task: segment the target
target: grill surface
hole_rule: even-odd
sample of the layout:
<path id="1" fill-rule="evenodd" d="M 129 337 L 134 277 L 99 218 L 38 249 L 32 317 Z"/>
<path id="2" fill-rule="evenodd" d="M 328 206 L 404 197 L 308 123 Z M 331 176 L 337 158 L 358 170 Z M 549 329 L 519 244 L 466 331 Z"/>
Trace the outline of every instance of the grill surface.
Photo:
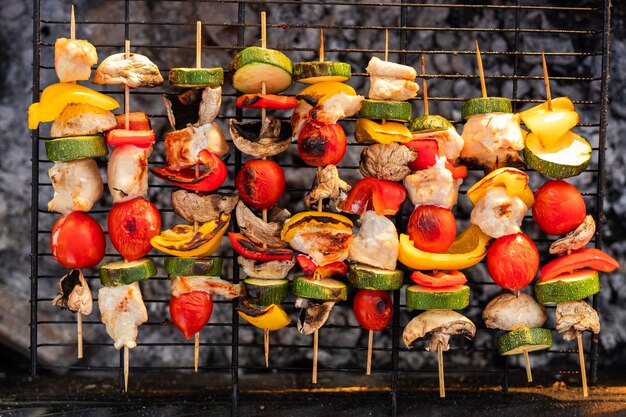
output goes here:
<path id="1" fill-rule="evenodd" d="M 597 220 L 596 248 L 602 246 L 603 204 L 607 114 L 610 25 L 610 0 L 586 1 L 584 7 L 570 7 L 556 1 L 473 2 L 469 4 L 393 2 L 303 1 L 171 1 L 117 0 L 118 13 L 95 20 L 80 19 L 89 6 L 87 1 L 77 2 L 77 37 L 93 40 L 85 33 L 107 33 L 102 43 L 94 42 L 101 59 L 123 49 L 124 38 L 131 38 L 132 50 L 151 56 L 166 76 L 169 67 L 191 66 L 194 43 L 180 41 L 173 44 L 159 43 L 158 30 L 172 30 L 192 35 L 196 19 L 203 19 L 203 27 L 222 30 L 225 35 L 218 44 L 203 44 L 203 66 L 225 66 L 236 51 L 259 43 L 259 9 L 268 10 L 268 47 L 284 51 L 293 61 L 317 59 L 317 30 L 326 29 L 327 57 L 351 62 L 355 72 L 351 84 L 366 95 L 367 77 L 362 68 L 372 54 L 382 55 L 385 28 L 390 30 L 389 60 L 416 66 L 421 53 L 428 55 L 430 98 L 434 112 L 452 118 L 460 130 L 460 102 L 479 93 L 472 46 L 474 39 L 487 39 L 495 32 L 507 42 L 499 48 L 483 48 L 488 89 L 512 98 L 515 110 L 543 100 L 543 95 L 520 93 L 522 83 L 543 85 L 538 64 L 542 49 L 527 46 L 543 46 L 549 63 L 559 61 L 559 70 L 551 76 L 554 97 L 562 86 L 573 85 L 582 92 L 573 98 L 582 117 L 578 131 L 590 139 L 595 153 L 589 169 L 582 175 L 590 186 L 583 191 L 588 208 Z M 47 197 L 53 192 L 46 171 L 53 164 L 46 159 L 43 143 L 48 134 L 36 130 L 32 137 L 32 191 L 31 366 L 33 376 L 43 369 L 118 373 L 122 384 L 122 357 L 109 342 L 85 342 L 85 348 L 111 358 L 119 355 L 119 361 L 42 364 L 37 355 L 47 348 L 70 357 L 74 352 L 75 342 L 38 337 L 43 326 L 75 326 L 75 317 L 49 307 L 53 284 L 60 274 L 48 247 L 51 226 L 59 215 L 46 211 Z M 251 326 L 239 319 L 232 302 L 217 299 L 218 321 L 215 313 L 203 334 L 201 349 L 226 348 L 230 354 L 200 366 L 200 372 L 213 371 L 231 375 L 232 415 L 237 415 L 240 371 L 265 372 L 261 361 L 262 339 L 240 340 L 240 333 Z M 446 358 L 458 357 L 463 365 L 445 369 L 447 377 L 501 378 L 503 390 L 507 391 L 510 377 L 524 372 L 498 356 L 493 344 L 496 332 L 485 328 L 480 317 L 486 295 L 490 298 L 498 289 L 479 267 L 471 274 L 472 300 L 466 312 L 489 341 L 478 346 L 471 342 L 454 341 Z M 394 321 L 384 332 L 383 344 L 374 344 L 373 373 L 388 375 L 391 414 L 396 416 L 399 378 L 420 375 L 436 378 L 436 362 L 432 354 L 415 349 L 410 351 L 399 344 L 402 329 L 410 319 L 401 291 L 394 291 Z M 53 63 L 54 38 L 68 34 L 70 19 L 42 14 L 40 1 L 35 0 L 33 27 L 33 101 L 38 101 L 42 88 L 56 81 Z M 166 314 L 154 316 L 139 330 L 138 348 L 132 351 L 131 359 L 151 349 L 173 349 L 189 356 L 192 344 L 173 334 Z M 294 145 L 288 152 L 273 158 L 288 170 L 285 202 L 294 213 L 315 173 L 298 160 Z M 336 336 L 343 332 L 362 333 L 354 320 L 344 323 L 330 323 L 321 330 L 320 351 L 333 352 L 350 351 L 364 359 L 366 347 L 365 337 L 358 338 L 357 346 Z M 158 19 L 158 14 L 147 13 L 150 18 L 136 18 L 140 14 L 160 7 L 177 8 L 186 3 L 213 3 L 230 17 L 224 23 L 211 21 L 211 15 L 199 14 L 190 21 Z M 131 109 L 142 110 L 146 102 L 152 104 L 148 112 L 162 137 L 166 120 L 159 96 L 164 89 L 132 91 Z M 159 274 L 142 287 L 145 305 L 165 311 L 169 298 L 168 277 L 160 267 Z M 389 26 L 354 24 L 354 20 L 315 21 L 311 9 L 330 16 L 347 5 L 360 15 L 382 13 Z M 453 49 L 420 49 L 414 39 L 442 32 L 464 35 L 467 41 Z M 167 197 L 173 188 L 150 177 L 150 198 L 161 208 L 165 227 L 172 224 L 175 218 Z M 234 108 L 235 91 L 226 84 L 219 119 L 254 119 L 259 114 Z M 285 356 L 311 347 L 310 338 L 301 338 L 298 344 L 278 342 L 273 337 L 271 346 L 273 354 Z M 354 178 L 362 145 L 350 143 L 347 155 L 340 167 L 343 175 Z M 453 27 L 437 27 L 437 19 L 429 21 L 422 16 L 443 9 L 458 15 L 464 23 Z M 597 382 L 598 338 L 586 336 L 585 345 L 592 383 Z M 468 63 L 466 72 L 452 70 L 430 74 L 438 57 L 453 57 Z M 233 178 L 248 157 L 234 148 L 228 161 L 229 177 L 222 190 L 233 190 Z M 434 87 L 464 79 L 472 86 L 473 95 L 462 97 L 438 93 L 447 90 Z M 368 48 L 358 47 L 359 42 L 332 42 L 334 32 L 348 31 L 377 40 Z M 142 371 L 191 370 L 191 366 L 164 365 L 154 361 L 147 365 L 131 366 L 131 374 Z M 543 39 L 559 36 L 574 40 L 574 50 L 561 51 L 556 44 L 526 42 L 526 38 Z M 538 10 L 556 18 L 549 28 L 529 25 L 525 16 Z M 550 240 L 532 227 L 532 218 L 528 215 L 523 227 L 545 254 Z M 223 277 L 237 283 L 240 279 L 233 252 L 224 244 L 225 270 L 233 273 Z M 353 366 L 327 367 L 320 363 L 320 375 L 363 372 L 363 360 Z M 532 372 L 553 377 L 578 373 L 576 366 L 535 368 Z M 542 354 L 576 360 L 575 346 L 557 344 Z M 310 361 L 275 365 L 269 368 L 278 372 L 310 372 Z M 273 19 L 287 4 L 302 10 L 299 21 L 277 21 Z M 82 322 L 88 332 L 105 334 L 96 307 L 92 316 Z M 90 213 L 104 225 L 112 202 L 106 197 Z M 294 34 L 307 39 L 305 47 L 294 47 L 281 38 Z M 396 216 L 397 229 L 401 232 L 412 209 L 406 203 L 401 215 Z M 96 270 L 84 271 L 96 298 L 99 284 Z M 492 27 L 475 18 L 481 12 L 493 13 L 498 24 Z M 162 141 L 149 163 L 156 166 L 164 160 Z M 468 219 L 468 207 L 461 204 L 454 212 L 462 224 Z M 122 101 L 120 89 L 93 87 L 104 92 Z M 474 171 L 461 188 L 462 194 L 481 174 Z M 428 358 L 426 366 L 411 366 L 411 359 L 419 356 Z M 534 189 L 543 181 L 539 175 L 529 170 Z M 422 111 L 421 94 L 414 101 L 414 116 Z M 491 366 L 479 366 L 471 358 L 486 358 Z M 119 257 L 110 246 L 105 261 Z M 58 0 L 58 10 L 69 10 L 69 3 Z M 175 61 L 163 62 L 168 53 L 179 54 Z M 164 255 L 150 254 L 161 267 Z M 341 122 L 349 134 L 353 122 Z M 241 359 L 256 354 L 257 363 Z M 599 296 L 593 298 L 593 307 L 599 310 Z M 286 304 L 290 313 L 294 311 L 292 298 Z M 351 309 L 349 302 L 335 308 Z M 279 332 L 295 332 L 292 326 Z M 528 64 L 529 57 L 535 57 L 535 63 Z M 219 338 L 210 336 L 219 329 Z M 147 333 L 155 337 L 145 342 Z"/>

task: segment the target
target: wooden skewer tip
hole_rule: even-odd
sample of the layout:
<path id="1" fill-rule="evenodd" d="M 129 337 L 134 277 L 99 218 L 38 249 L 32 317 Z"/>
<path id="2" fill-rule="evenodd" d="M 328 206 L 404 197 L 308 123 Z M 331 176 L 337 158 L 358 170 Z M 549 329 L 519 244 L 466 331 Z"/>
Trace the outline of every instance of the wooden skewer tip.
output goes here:
<path id="1" fill-rule="evenodd" d="M 319 334 L 319 330 L 314 331 L 313 361 L 312 378 L 312 382 L 313 384 L 317 384 L 317 378 L 318 358 L 318 354 Z"/>
<path id="2" fill-rule="evenodd" d="M 194 335 L 194 370 L 197 374 L 198 371 L 199 361 L 200 336 L 200 332 L 199 332 Z"/>
<path id="3" fill-rule="evenodd" d="M 445 398 L 446 395 L 445 390 L 444 368 L 443 357 L 443 346 L 440 341 L 437 346 L 438 364 L 439 387 L 440 393 L 440 398 Z"/>
<path id="4" fill-rule="evenodd" d="M 81 312 L 77 312 L 77 341 L 78 347 L 77 358 L 82 359 L 83 357 L 83 339 L 82 320 L 82 316 Z"/>
<path id="5" fill-rule="evenodd" d="M 588 397 L 588 389 L 586 373 L 586 367 L 585 363 L 583 343 L 582 336 L 582 332 L 577 332 L 577 339 L 579 356 L 580 364 L 581 376 L 583 392 L 583 397 Z"/>
<path id="6" fill-rule="evenodd" d="M 374 331 L 370 330 L 369 329 L 368 338 L 368 343 L 367 358 L 366 375 L 370 375 L 371 373 L 372 352 Z"/>
<path id="7" fill-rule="evenodd" d="M 527 350 L 523 350 L 524 356 L 526 370 L 527 378 L 528 383 L 529 382 L 533 382 L 533 379 L 531 366 L 529 354 Z"/>
<path id="8" fill-rule="evenodd" d="M 129 348 L 125 346 L 124 349 L 123 356 L 124 354 L 123 362 L 124 360 L 124 367 L 123 371 L 124 375 L 124 392 L 128 391 L 129 368 Z"/>

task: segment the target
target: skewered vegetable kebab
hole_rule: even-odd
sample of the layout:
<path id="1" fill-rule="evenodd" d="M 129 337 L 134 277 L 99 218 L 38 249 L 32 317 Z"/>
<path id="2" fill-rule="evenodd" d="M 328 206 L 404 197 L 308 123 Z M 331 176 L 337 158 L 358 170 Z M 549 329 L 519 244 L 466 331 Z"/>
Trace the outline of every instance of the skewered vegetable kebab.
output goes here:
<path id="1" fill-rule="evenodd" d="M 353 115 L 359 110 L 363 97 L 357 95 L 353 88 L 341 82 L 351 78 L 350 64 L 324 61 L 324 38 L 321 30 L 320 41 L 319 62 L 304 62 L 295 65 L 296 80 L 311 85 L 300 92 L 296 97 L 300 101 L 291 118 L 293 137 L 297 138 L 300 157 L 306 164 L 319 167 L 310 193 L 304 198 L 308 209 L 317 207 L 317 211 L 307 211 L 296 214 L 286 221 L 281 232 L 281 238 L 303 254 L 296 257 L 305 275 L 294 277 L 293 290 L 296 299 L 295 306 L 301 309 L 296 328 L 303 335 L 314 334 L 312 382 L 317 384 L 317 359 L 320 327 L 326 322 L 335 303 L 347 299 L 347 286 L 342 282 L 331 277 L 346 276 L 349 267 L 344 262 L 348 256 L 353 224 L 347 217 L 338 214 L 323 211 L 324 199 L 331 199 L 338 211 L 351 187 L 339 177 L 336 165 L 344 156 L 347 144 L 345 133 L 338 120 Z"/>
<path id="2" fill-rule="evenodd" d="M 236 147 L 242 152 L 261 159 L 252 159 L 246 162 L 236 176 L 235 187 L 241 199 L 236 208 L 237 223 L 241 233 L 229 233 L 230 242 L 234 250 L 239 254 L 238 263 L 246 275 L 242 285 L 243 295 L 237 309 L 240 316 L 254 326 L 263 329 L 265 365 L 269 367 L 269 332 L 288 326 L 291 320 L 281 305 L 288 295 L 289 283 L 287 276 L 294 263 L 292 249 L 285 248 L 286 243 L 281 240 L 280 233 L 284 221 L 290 216 L 289 212 L 276 206 L 285 188 L 285 177 L 281 167 L 277 163 L 265 158 L 277 155 L 287 149 L 291 142 L 291 130 L 288 123 L 267 114 L 267 109 L 282 110 L 294 108 L 298 103 L 294 97 L 277 95 L 291 85 L 292 67 L 290 59 L 279 51 L 266 48 L 266 13 L 261 12 L 261 47 L 249 47 L 239 52 L 230 64 L 232 86 L 242 94 L 236 100 L 235 105 L 239 108 L 261 110 L 261 121 L 241 122 L 230 119 L 230 134 Z M 260 219 L 249 207 L 262 212 Z"/>
<path id="3" fill-rule="evenodd" d="M 50 243 L 53 255 L 60 264 L 72 270 L 60 279 L 57 286 L 58 295 L 52 300 L 52 304 L 76 313 L 77 319 L 77 358 L 83 358 L 82 316 L 91 314 L 93 301 L 90 289 L 80 269 L 96 266 L 103 258 L 105 251 L 105 239 L 103 231 L 96 221 L 86 214 L 103 194 L 103 182 L 94 158 L 104 156 L 108 153 L 102 133 L 113 128 L 117 123 L 110 110 L 118 107 L 118 103 L 113 99 L 86 87 L 74 84 L 78 80 L 88 80 L 91 75 L 91 66 L 98 62 L 96 49 L 88 41 L 75 38 L 74 9 L 72 5 L 70 23 L 70 39 L 60 37 L 55 43 L 55 70 L 61 82 L 47 87 L 42 94 L 40 102 L 31 104 L 28 113 L 29 129 L 37 129 L 40 122 L 53 122 L 50 135 L 52 139 L 45 141 L 47 158 L 55 163 L 48 171 L 54 191 L 54 196 L 48 204 L 48 210 L 58 212 L 63 215 L 54 225 Z"/>
<path id="4" fill-rule="evenodd" d="M 344 212 L 360 215 L 360 231 L 351 239 L 349 257 L 352 262 L 350 266 L 350 283 L 358 290 L 354 298 L 353 311 L 361 326 L 368 330 L 368 341 L 366 374 L 370 376 L 373 339 L 373 332 L 383 330 L 391 320 L 393 311 L 391 298 L 388 291 L 401 289 L 403 281 L 403 272 L 396 268 L 398 249 L 398 234 L 394 223 L 385 216 L 394 216 L 401 208 L 406 196 L 406 189 L 395 181 L 402 179 L 394 175 L 391 180 L 377 168 L 370 164 L 376 151 L 370 154 L 370 148 L 378 147 L 382 154 L 390 152 L 394 155 L 401 155 L 402 161 L 396 164 L 403 172 L 408 171 L 406 164 L 410 158 L 415 159 L 415 153 L 397 144 L 410 140 L 410 133 L 404 124 L 397 122 L 387 122 L 384 118 L 380 124 L 372 120 L 367 112 L 364 118 L 361 111 L 355 127 L 356 142 L 365 143 L 378 142 L 363 150 L 363 154 L 371 155 L 366 159 L 362 158 L 361 173 L 366 177 L 357 182 L 351 190 L 342 208 Z M 369 98 L 382 101 L 372 101 L 374 107 L 394 103 L 411 104 L 400 101 L 412 98 L 417 94 L 418 88 L 414 81 L 416 73 L 413 68 L 395 63 L 387 62 L 388 41 L 385 46 L 385 61 L 372 57 L 366 70 L 370 75 L 370 85 Z M 397 161 L 393 160 L 383 169 Z"/>
<path id="5" fill-rule="evenodd" d="M 123 349 L 124 369 L 124 391 L 128 389 L 129 350 L 137 346 L 138 327 L 148 319 L 146 309 L 141 296 L 139 282 L 147 280 L 156 274 L 156 267 L 152 260 L 144 257 L 151 249 L 150 239 L 158 233 L 161 223 L 159 210 L 147 200 L 148 182 L 148 160 L 156 136 L 147 122 L 136 121 L 146 118 L 135 114 L 134 132 L 130 130 L 130 88 L 150 88 L 164 83 L 158 68 L 146 56 L 130 53 L 130 40 L 125 40 L 125 53 L 111 55 L 100 64 L 95 72 L 93 82 L 99 84 L 120 84 L 124 85 L 125 112 L 122 120 L 124 128 L 111 130 L 107 134 L 107 144 L 114 146 L 107 168 L 108 187 L 113 199 L 114 205 L 109 214 L 108 225 L 111 242 L 124 259 L 100 265 L 99 274 L 103 287 L 99 290 L 98 303 L 107 332 L 113 340 L 116 349 Z"/>

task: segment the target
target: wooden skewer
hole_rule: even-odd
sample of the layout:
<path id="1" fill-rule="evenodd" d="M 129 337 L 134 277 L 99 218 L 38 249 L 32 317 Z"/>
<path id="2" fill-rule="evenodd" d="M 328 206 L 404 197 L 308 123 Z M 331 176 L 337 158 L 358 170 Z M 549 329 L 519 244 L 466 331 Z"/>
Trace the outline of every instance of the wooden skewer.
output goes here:
<path id="1" fill-rule="evenodd" d="M 269 337 L 270 333 L 269 329 L 265 328 L 264 330 L 263 328 L 264 334 L 264 343 L 265 361 L 266 367 L 269 367 Z"/>
<path id="2" fill-rule="evenodd" d="M 483 67 L 482 60 L 478 43 L 477 39 L 475 42 L 476 52 L 477 61 L 480 80 L 481 85 L 482 97 L 485 98 L 487 97 L 487 93 Z"/>
<path id="3" fill-rule="evenodd" d="M 367 358 L 366 375 L 371 375 L 372 350 L 373 344 L 373 340 L 374 332 L 371 330 L 369 330 L 368 337 L 368 343 Z"/>
<path id="4" fill-rule="evenodd" d="M 202 25 L 201 21 L 198 20 L 196 23 L 196 68 L 201 68 L 202 43 Z"/>
<path id="5" fill-rule="evenodd" d="M 129 367 L 129 348 L 125 346 L 123 354 L 124 356 L 123 360 L 124 364 L 124 370 L 123 368 L 124 376 L 124 391 L 127 392 L 128 390 Z"/>
<path id="6" fill-rule="evenodd" d="M 194 336 L 194 368 L 195 372 L 198 372 L 199 358 L 199 351 L 200 345 L 199 347 L 200 339 L 200 332 L 197 332 Z"/>
<path id="7" fill-rule="evenodd" d="M 71 7 L 70 18 L 70 39 L 74 40 L 76 36 L 75 21 L 75 15 L 74 6 L 72 3 Z M 73 84 L 76 84 L 76 81 L 72 81 Z M 81 355 L 79 358 L 82 357 Z"/>
<path id="8" fill-rule="evenodd" d="M 524 357 L 526 370 L 527 380 L 529 382 L 533 382 L 532 372 L 531 367 L 530 358 L 527 350 L 523 350 Z"/>
<path id="9" fill-rule="evenodd" d="M 385 32 L 385 45 L 384 60 L 387 61 L 388 61 L 388 30 L 386 27 Z"/>
<path id="10" fill-rule="evenodd" d="M 320 29 L 320 33 L 319 52 L 319 60 L 320 62 L 324 62 L 324 33 L 323 29 Z"/>
<path id="11" fill-rule="evenodd" d="M 82 321 L 82 316 L 81 311 L 77 312 L 77 341 L 78 347 L 77 358 L 82 359 L 83 357 L 83 342 Z"/>
<path id="12" fill-rule="evenodd" d="M 124 85 L 124 100 L 125 122 L 125 129 L 129 131 L 130 107 L 130 90 L 128 85 Z M 130 40 L 126 38 L 125 43 L 125 58 L 128 59 L 130 58 Z"/>
<path id="13" fill-rule="evenodd" d="M 440 398 L 445 398 L 446 394 L 445 393 L 444 367 L 443 358 L 443 346 L 440 341 L 437 346 L 438 362 L 439 389 L 440 393 Z"/>
<path id="14" fill-rule="evenodd" d="M 552 111 L 553 109 L 552 103 L 550 86 L 547 65 L 544 52 L 542 50 L 542 62 L 544 81 L 546 93 L 547 102 L 549 111 Z"/>
<path id="15" fill-rule="evenodd" d="M 266 48 L 266 12 L 262 10 L 261 15 L 261 46 L 262 48 Z"/>
<path id="16" fill-rule="evenodd" d="M 421 71 L 422 79 L 424 111 L 424 115 L 429 115 L 428 94 L 427 86 L 427 82 L 425 77 L 426 71 L 425 58 L 424 54 L 421 54 Z"/>
<path id="17" fill-rule="evenodd" d="M 313 361 L 312 378 L 312 382 L 313 384 L 317 384 L 317 379 L 318 357 L 318 350 L 319 336 L 319 332 L 317 329 L 314 333 L 313 352 Z"/>
<path id="18" fill-rule="evenodd" d="M 582 335 L 582 332 L 577 332 L 577 338 L 579 355 L 581 374 L 583 393 L 583 397 L 588 397 L 588 390 L 586 372 L 586 368 L 584 354 Z"/>

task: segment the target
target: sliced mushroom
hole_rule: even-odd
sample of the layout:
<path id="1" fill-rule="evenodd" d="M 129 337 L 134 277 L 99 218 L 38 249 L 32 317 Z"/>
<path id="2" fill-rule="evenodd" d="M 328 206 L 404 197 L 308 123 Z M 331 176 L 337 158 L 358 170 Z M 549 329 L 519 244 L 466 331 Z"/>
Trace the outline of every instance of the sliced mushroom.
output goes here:
<path id="1" fill-rule="evenodd" d="M 80 313 L 83 315 L 91 315 L 93 303 L 91 291 L 81 271 L 77 269 L 74 269 L 60 279 L 57 285 L 57 290 L 58 294 L 52 301 L 52 305 L 69 310 L 75 313 Z"/>
<path id="2" fill-rule="evenodd" d="M 307 307 L 302 309 L 299 315 L 297 323 L 297 329 L 300 334 L 305 335 L 310 335 L 323 326 L 327 320 L 335 303 L 334 301 L 330 301 L 320 302 L 316 300 L 308 300 L 308 304 Z"/>
<path id="3" fill-rule="evenodd" d="M 232 211 L 239 200 L 238 196 L 234 194 L 212 194 L 208 195 L 198 194 L 184 190 L 178 190 L 173 192 L 171 196 L 173 209 L 178 216 L 190 222 L 196 222 L 203 223 L 220 218 L 223 213 L 229 213 Z"/>
<path id="4" fill-rule="evenodd" d="M 347 194 L 350 190 L 351 186 L 340 178 L 338 170 L 335 165 L 329 165 L 321 170 L 317 171 L 311 191 L 305 196 L 304 200 L 307 208 L 311 208 L 321 200 L 327 199 L 331 199 L 337 209 L 340 210 L 347 198 Z"/>
<path id="5" fill-rule="evenodd" d="M 179 130 L 183 129 L 189 125 L 197 124 L 199 118 L 200 104 L 202 100 L 202 89 L 191 89 L 181 93 L 167 93 L 163 94 L 162 99 L 167 111 L 168 119 L 172 128 Z"/>
<path id="6" fill-rule="evenodd" d="M 281 221 L 275 221 L 265 222 L 254 214 L 241 200 L 237 205 L 236 212 L 237 221 L 242 233 L 248 238 L 255 243 L 264 245 L 275 248 L 283 247 L 287 245 L 280 237 L 283 224 L 285 220 L 289 215 Z"/>
<path id="7" fill-rule="evenodd" d="M 126 85 L 130 88 L 149 88 L 162 85 L 164 81 L 157 66 L 146 56 L 134 53 L 130 53 L 127 59 L 124 53 L 118 53 L 110 56 L 100 63 L 95 72 L 92 83 L 97 84 L 119 84 Z"/>
<path id="8" fill-rule="evenodd" d="M 544 324 L 547 318 L 546 309 L 531 296 L 525 293 L 521 293 L 518 295 L 511 293 L 505 293 L 497 296 L 488 303 L 483 312 L 483 319 L 488 328 L 510 331 L 516 328 L 521 327 L 535 328 L 540 327 Z"/>
<path id="9" fill-rule="evenodd" d="M 461 314 L 451 310 L 428 310 L 415 317 L 408 323 L 403 332 L 403 341 L 409 349 L 414 340 L 424 337 L 429 334 L 431 335 L 430 343 L 426 350 L 431 351 L 437 351 L 438 344 L 441 343 L 443 352 L 449 350 L 448 339 L 454 335 L 460 335 L 470 339 L 475 336 L 476 328 L 473 322 Z"/>
<path id="10" fill-rule="evenodd" d="M 239 256 L 237 262 L 247 276 L 260 279 L 282 279 L 286 278 L 289 272 L 295 264 L 295 260 L 259 262 Z"/>
<path id="11" fill-rule="evenodd" d="M 367 147 L 362 151 L 359 169 L 362 175 L 366 177 L 370 176 L 379 179 L 393 181 L 402 181 L 411 171 L 407 164 L 414 161 L 417 156 L 416 152 L 408 147 L 397 143 L 390 144 L 375 144 Z"/>
<path id="12" fill-rule="evenodd" d="M 219 87 L 207 87 L 202 92 L 202 98 L 199 111 L 199 117 L 198 124 L 201 125 L 213 122 L 217 116 L 221 107 L 222 97 L 222 88 L 218 86 Z"/>
<path id="13" fill-rule="evenodd" d="M 568 253 L 572 251 L 584 248 L 594 236 L 596 229 L 596 225 L 592 215 L 587 215 L 582 223 L 573 231 L 569 233 L 564 237 L 552 243 L 549 249 L 550 254 L 561 254 Z"/>
<path id="14" fill-rule="evenodd" d="M 576 301 L 572 302 L 557 303 L 556 312 L 556 328 L 557 332 L 562 333 L 564 340 L 568 341 L 575 340 L 580 332 L 585 330 L 589 330 L 596 334 L 600 332 L 600 325 L 598 313 L 593 308 L 583 301 Z"/>
<path id="15" fill-rule="evenodd" d="M 230 119 L 229 124 L 230 134 L 234 144 L 242 152 L 257 157 L 267 157 L 275 155 L 286 150 L 291 143 L 291 128 L 289 123 L 283 122 L 276 118 L 269 116 L 265 118 L 265 125 L 261 121 L 247 122 L 240 122 L 234 119 Z"/>

